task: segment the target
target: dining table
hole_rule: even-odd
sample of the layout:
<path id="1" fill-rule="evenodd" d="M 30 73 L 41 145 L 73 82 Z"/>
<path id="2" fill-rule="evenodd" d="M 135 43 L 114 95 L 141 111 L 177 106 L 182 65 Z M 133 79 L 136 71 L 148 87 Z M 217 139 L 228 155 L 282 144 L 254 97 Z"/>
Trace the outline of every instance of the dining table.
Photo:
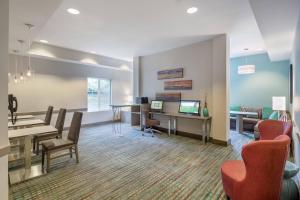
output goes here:
<path id="1" fill-rule="evenodd" d="M 10 171 L 9 173 L 10 177 L 10 183 L 13 184 L 27 180 L 41 175 L 46 173 L 41 167 L 41 165 L 33 166 L 32 165 L 32 154 L 33 156 L 32 149 L 32 137 L 39 134 L 57 132 L 56 128 L 50 125 L 45 125 L 41 126 L 38 126 L 26 128 L 8 130 L 8 137 L 10 140 L 17 139 L 20 141 L 20 146 L 24 146 L 24 168 L 19 169 Z"/>
<path id="2" fill-rule="evenodd" d="M 35 116 L 31 115 L 18 115 L 16 116 L 17 120 L 26 120 L 35 118 Z M 11 120 L 11 116 L 8 116 L 8 120 L 10 121 Z"/>
<path id="3" fill-rule="evenodd" d="M 8 123 L 8 128 L 11 129 L 11 128 L 15 129 L 28 127 L 37 125 L 41 125 L 45 124 L 45 121 L 44 121 L 40 119 L 30 119 L 26 120 L 19 120 L 18 122 L 18 119 L 14 125 L 10 120 Z"/>
<path id="4" fill-rule="evenodd" d="M 236 131 L 239 133 L 243 133 L 243 118 L 246 116 L 257 117 L 258 115 L 258 113 L 257 112 L 253 112 L 239 111 L 230 111 L 230 114 L 236 116 Z"/>

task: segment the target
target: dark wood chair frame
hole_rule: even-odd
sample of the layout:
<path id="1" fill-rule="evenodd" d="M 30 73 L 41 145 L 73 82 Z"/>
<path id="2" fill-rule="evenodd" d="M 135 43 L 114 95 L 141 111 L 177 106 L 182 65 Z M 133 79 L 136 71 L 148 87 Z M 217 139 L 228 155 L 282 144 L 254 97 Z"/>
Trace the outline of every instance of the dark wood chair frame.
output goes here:
<path id="1" fill-rule="evenodd" d="M 51 158 L 51 154 L 55 153 L 60 151 L 69 149 L 69 154 L 71 159 L 74 152 L 76 156 L 76 162 L 79 163 L 78 143 L 81 125 L 82 118 L 83 114 L 80 112 L 75 112 L 73 116 L 72 120 L 67 139 L 64 139 L 60 138 L 42 142 L 42 167 L 44 170 L 44 165 L 45 155 L 47 158 L 47 162 L 46 171 L 49 172 L 51 159 L 57 158 L 58 157 Z M 67 142 L 64 144 L 59 145 L 55 146 L 51 146 L 51 144 L 56 141 L 54 140 L 59 140 Z"/>

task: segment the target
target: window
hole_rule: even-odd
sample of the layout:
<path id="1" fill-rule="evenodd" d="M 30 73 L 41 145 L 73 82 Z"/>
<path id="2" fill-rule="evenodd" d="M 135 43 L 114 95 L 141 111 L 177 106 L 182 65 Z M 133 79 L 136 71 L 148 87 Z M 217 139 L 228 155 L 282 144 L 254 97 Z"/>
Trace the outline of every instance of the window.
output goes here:
<path id="1" fill-rule="evenodd" d="M 92 78 L 88 78 L 88 95 L 87 93 L 88 99 L 88 110 L 89 112 L 106 110 L 110 109 L 111 101 L 111 80 L 105 79 Z"/>

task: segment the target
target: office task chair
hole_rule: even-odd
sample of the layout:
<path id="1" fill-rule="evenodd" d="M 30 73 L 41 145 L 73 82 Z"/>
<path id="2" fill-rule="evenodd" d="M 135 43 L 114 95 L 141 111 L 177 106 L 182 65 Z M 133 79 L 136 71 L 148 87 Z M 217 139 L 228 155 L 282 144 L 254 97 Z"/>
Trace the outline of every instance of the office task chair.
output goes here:
<path id="1" fill-rule="evenodd" d="M 155 129 L 152 128 L 155 126 L 156 126 L 160 125 L 160 121 L 159 120 L 155 120 L 150 118 L 150 114 L 148 110 L 142 110 L 141 112 L 142 116 L 142 120 L 143 130 L 144 131 L 142 135 L 144 135 L 144 132 L 149 131 L 151 132 L 153 138 L 154 136 L 154 132 L 161 133 L 161 132 Z"/>

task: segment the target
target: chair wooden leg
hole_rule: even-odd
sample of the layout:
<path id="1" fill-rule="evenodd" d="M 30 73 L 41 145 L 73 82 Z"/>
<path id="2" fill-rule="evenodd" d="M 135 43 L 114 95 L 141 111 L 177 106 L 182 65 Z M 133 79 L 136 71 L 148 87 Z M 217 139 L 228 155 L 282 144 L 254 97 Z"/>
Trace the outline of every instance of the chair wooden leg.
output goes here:
<path id="1" fill-rule="evenodd" d="M 47 153 L 47 166 L 46 171 L 49 172 L 50 166 L 50 159 L 51 161 L 50 156 L 51 155 L 49 151 Z"/>
<path id="2" fill-rule="evenodd" d="M 44 163 L 45 155 L 45 151 L 43 147 L 42 150 L 42 171 L 44 168 Z"/>
<path id="3" fill-rule="evenodd" d="M 34 137 L 33 139 L 33 150 L 35 153 L 36 146 L 36 142 Z"/>
<path id="4" fill-rule="evenodd" d="M 73 155 L 72 150 L 72 146 L 70 149 L 69 147 L 70 157 L 71 159 L 72 157 L 72 153 Z"/>
<path id="5" fill-rule="evenodd" d="M 39 155 L 39 140 L 37 140 L 36 143 L 36 154 Z"/>
<path id="6" fill-rule="evenodd" d="M 75 145 L 75 150 L 76 158 L 76 162 L 79 163 L 79 156 L 78 151 L 78 147 L 79 146 Z"/>

